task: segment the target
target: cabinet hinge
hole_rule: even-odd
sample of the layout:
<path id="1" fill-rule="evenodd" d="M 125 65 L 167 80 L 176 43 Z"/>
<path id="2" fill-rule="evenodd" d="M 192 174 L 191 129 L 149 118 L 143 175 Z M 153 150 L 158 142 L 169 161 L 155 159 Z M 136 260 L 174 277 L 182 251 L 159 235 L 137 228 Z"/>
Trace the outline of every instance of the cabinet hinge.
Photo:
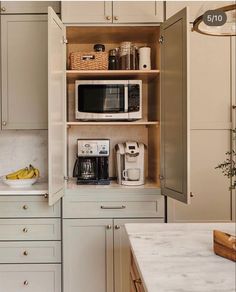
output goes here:
<path id="1" fill-rule="evenodd" d="M 68 44 L 68 41 L 64 35 L 62 40 L 63 42 L 63 44 Z"/>
<path id="2" fill-rule="evenodd" d="M 164 37 L 162 35 L 158 38 L 160 39 L 158 40 L 160 44 L 163 44 L 164 42 Z"/>

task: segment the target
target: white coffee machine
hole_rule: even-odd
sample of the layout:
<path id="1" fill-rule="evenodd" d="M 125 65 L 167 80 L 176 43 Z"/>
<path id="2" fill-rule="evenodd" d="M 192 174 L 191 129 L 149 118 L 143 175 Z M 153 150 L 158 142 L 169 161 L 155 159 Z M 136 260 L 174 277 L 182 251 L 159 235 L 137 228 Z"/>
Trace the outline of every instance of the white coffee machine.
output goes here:
<path id="1" fill-rule="evenodd" d="M 145 183 L 144 170 L 144 151 L 145 147 L 143 143 L 133 142 L 128 141 L 128 142 L 118 144 L 115 146 L 117 161 L 117 182 L 120 184 L 130 186 L 142 185 Z"/>

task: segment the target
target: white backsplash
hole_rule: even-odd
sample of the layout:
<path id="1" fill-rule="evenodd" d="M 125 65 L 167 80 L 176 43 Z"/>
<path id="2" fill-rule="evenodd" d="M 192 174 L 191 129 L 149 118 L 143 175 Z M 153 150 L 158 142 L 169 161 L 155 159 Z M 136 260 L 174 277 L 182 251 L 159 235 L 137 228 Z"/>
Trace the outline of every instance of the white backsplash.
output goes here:
<path id="1" fill-rule="evenodd" d="M 48 160 L 48 130 L 10 130 L 8 131 L 0 131 L 0 176 L 4 175 L 8 173 L 24 167 L 31 164 L 39 169 L 41 178 L 46 179 L 48 174 L 48 166 L 47 168 Z"/>

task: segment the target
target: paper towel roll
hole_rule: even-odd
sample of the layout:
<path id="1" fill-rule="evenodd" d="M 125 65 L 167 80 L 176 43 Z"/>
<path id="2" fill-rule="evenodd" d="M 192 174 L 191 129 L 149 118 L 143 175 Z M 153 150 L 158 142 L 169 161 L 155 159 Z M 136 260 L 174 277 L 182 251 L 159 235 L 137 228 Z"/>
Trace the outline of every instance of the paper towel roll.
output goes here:
<path id="1" fill-rule="evenodd" d="M 139 48 L 139 70 L 151 70 L 151 48 L 149 47 L 143 47 Z"/>

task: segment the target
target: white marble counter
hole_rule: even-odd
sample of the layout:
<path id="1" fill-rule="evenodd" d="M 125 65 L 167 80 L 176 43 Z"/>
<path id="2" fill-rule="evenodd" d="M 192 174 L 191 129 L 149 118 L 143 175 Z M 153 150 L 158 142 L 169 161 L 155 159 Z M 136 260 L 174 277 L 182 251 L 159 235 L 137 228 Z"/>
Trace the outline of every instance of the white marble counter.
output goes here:
<path id="1" fill-rule="evenodd" d="M 166 224 L 140 224 L 126 224 L 125 227 L 129 237 L 130 243 L 142 281 L 147 292 L 232 292 L 236 291 L 236 265 L 234 262 L 218 256 L 213 253 L 213 230 L 215 229 L 235 234 L 236 225 L 233 223 L 202 223 L 174 224 L 170 223 Z"/>
<path id="2" fill-rule="evenodd" d="M 48 184 L 45 182 L 37 182 L 31 186 L 22 188 L 22 187 L 19 188 L 11 187 L 7 185 L 2 182 L 0 182 L 0 195 L 39 195 L 43 194 L 48 193 Z"/>

